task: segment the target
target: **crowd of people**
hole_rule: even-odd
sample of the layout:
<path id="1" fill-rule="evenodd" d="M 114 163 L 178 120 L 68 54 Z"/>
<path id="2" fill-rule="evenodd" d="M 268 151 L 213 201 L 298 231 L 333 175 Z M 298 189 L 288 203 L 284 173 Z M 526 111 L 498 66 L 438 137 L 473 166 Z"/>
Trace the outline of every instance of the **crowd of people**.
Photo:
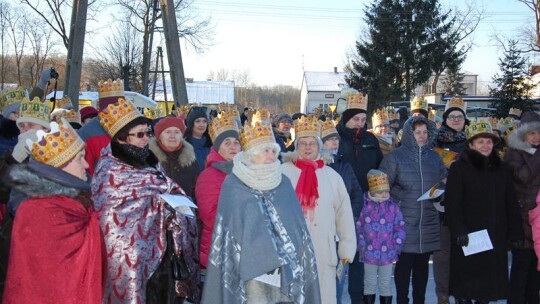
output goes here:
<path id="1" fill-rule="evenodd" d="M 21 87 L 4 91 L 0 103 L 0 207 L 1 224 L 0 253 L 0 294 L 4 303 L 342 303 L 346 279 L 351 303 L 383 303 L 413 303 L 425 303 L 430 262 L 432 258 L 438 304 L 481 304 L 506 298 L 509 304 L 539 304 L 540 280 L 540 114 L 512 109 L 509 118 L 469 121 L 464 100 L 456 97 L 449 100 L 441 118 L 432 114 L 424 97 L 413 98 L 408 119 L 390 107 L 375 110 L 368 122 L 368 98 L 361 93 L 350 93 L 346 108 L 336 121 L 311 114 L 270 113 L 269 109 L 245 109 L 240 116 L 235 106 L 222 104 L 213 109 L 196 105 L 175 109 L 172 114 L 161 118 L 158 111 L 140 112 L 124 95 L 122 80 L 100 82 L 98 107 L 85 107 L 76 112 L 68 97 L 55 101 L 54 110 L 42 98 L 51 73 L 46 69 L 30 95 Z M 481 233 L 491 246 L 472 252 Z M 508 251 L 512 257 L 509 272 Z"/>

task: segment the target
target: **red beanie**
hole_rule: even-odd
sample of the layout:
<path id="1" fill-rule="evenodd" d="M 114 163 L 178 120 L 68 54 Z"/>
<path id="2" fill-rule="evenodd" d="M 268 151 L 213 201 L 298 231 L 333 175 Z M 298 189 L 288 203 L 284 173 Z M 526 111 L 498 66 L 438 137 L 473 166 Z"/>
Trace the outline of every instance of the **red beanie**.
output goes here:
<path id="1" fill-rule="evenodd" d="M 155 136 L 159 138 L 160 134 L 166 129 L 170 127 L 175 127 L 180 129 L 183 135 L 185 132 L 186 127 L 183 120 L 177 117 L 170 117 L 170 116 L 162 119 L 156 124 L 154 128 L 154 132 Z"/>

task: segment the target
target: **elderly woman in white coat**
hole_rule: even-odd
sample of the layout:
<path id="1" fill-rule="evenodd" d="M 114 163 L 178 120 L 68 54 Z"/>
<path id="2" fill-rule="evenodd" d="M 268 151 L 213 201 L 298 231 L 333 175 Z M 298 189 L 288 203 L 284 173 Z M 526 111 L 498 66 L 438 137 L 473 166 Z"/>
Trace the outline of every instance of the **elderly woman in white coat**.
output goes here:
<path id="1" fill-rule="evenodd" d="M 283 154 L 283 173 L 290 179 L 300 203 L 314 244 L 322 302 L 327 303 L 336 303 L 336 266 L 340 263 L 347 263 L 353 260 L 356 249 L 356 242 L 354 222 L 350 200 L 344 182 L 338 173 L 326 165 L 331 159 L 322 157 L 320 152 L 323 146 L 320 137 L 320 125 L 316 120 L 310 117 L 306 117 L 295 121 L 296 138 L 294 143 L 296 151 Z M 336 244 L 339 240 L 339 248 L 336 250 Z"/>

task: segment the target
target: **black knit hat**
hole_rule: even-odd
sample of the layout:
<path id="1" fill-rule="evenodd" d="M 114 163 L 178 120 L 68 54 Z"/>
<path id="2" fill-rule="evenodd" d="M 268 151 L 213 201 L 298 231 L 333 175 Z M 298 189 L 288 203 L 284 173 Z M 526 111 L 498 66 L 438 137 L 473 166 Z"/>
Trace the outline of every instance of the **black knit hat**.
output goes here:
<path id="1" fill-rule="evenodd" d="M 360 113 L 367 113 L 365 110 L 356 108 L 350 108 L 352 109 L 347 109 L 347 110 L 343 112 L 342 117 L 343 123 L 346 124 L 351 118 Z"/>
<path id="2" fill-rule="evenodd" d="M 208 121 L 208 117 L 206 113 L 207 109 L 206 107 L 192 107 L 189 112 L 186 119 L 186 127 L 188 128 L 192 128 L 196 119 L 199 118 L 206 118 Z"/>

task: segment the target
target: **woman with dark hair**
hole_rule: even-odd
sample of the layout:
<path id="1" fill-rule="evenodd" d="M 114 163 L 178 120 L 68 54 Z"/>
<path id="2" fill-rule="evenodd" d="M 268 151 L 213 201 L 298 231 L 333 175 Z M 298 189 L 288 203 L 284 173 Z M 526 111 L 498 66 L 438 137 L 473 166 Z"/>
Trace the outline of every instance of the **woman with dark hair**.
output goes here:
<path id="1" fill-rule="evenodd" d="M 208 131 L 209 122 L 205 107 L 192 107 L 187 116 L 186 121 L 186 130 L 184 136 L 185 139 L 194 147 L 197 160 L 201 171 L 206 168 L 206 159 L 212 146 L 212 141 Z"/>
<path id="2" fill-rule="evenodd" d="M 423 194 L 442 180 L 446 175 L 446 169 L 438 154 L 430 149 L 437 133 L 435 123 L 421 116 L 413 116 L 405 123 L 403 130 L 402 145 L 385 156 L 379 168 L 388 175 L 391 197 L 398 203 L 403 215 L 405 223 L 406 236 L 402 251 L 396 264 L 394 275 L 396 287 L 397 304 L 409 303 L 409 287 L 412 273 L 412 289 L 413 303 L 418 304 L 424 303 L 429 271 L 429 260 L 432 252 L 439 249 L 439 216 L 431 200 L 418 200 Z"/>
<path id="3" fill-rule="evenodd" d="M 446 217 L 451 233 L 450 279 L 449 293 L 454 296 L 458 304 L 472 303 L 471 300 L 476 300 L 476 304 L 485 303 L 507 298 L 508 286 L 508 265 L 507 250 L 509 244 L 520 245 L 523 241 L 523 231 L 521 227 L 521 219 L 512 181 L 512 175 L 506 164 L 502 162 L 493 148 L 494 144 L 500 139 L 493 133 L 488 122 L 473 123 L 466 129 L 467 135 L 466 145 L 459 159 L 451 165 L 446 186 Z M 462 248 L 469 245 L 469 233 L 486 230 L 493 247 L 493 249 L 465 256 Z"/>
<path id="4" fill-rule="evenodd" d="M 192 259 L 184 258 L 189 268 L 193 270 L 188 280 L 182 280 L 172 272 L 171 261 L 181 255 L 186 222 L 184 216 L 169 207 L 161 197 L 162 194 L 183 194 L 182 189 L 163 173 L 156 157 L 149 149 L 148 141 L 151 134 L 149 123 L 129 101 L 120 98 L 117 103 L 108 105 L 99 115 L 101 124 L 111 137 L 111 143 L 102 150 L 102 155 L 97 165 L 92 183 L 92 193 L 96 210 L 100 212 L 100 220 L 105 239 L 107 258 L 107 269 L 103 301 L 117 303 L 181 303 L 185 297 L 198 301 L 199 293 L 196 286 L 197 268 Z M 191 288 L 181 288 L 191 283 Z"/>

